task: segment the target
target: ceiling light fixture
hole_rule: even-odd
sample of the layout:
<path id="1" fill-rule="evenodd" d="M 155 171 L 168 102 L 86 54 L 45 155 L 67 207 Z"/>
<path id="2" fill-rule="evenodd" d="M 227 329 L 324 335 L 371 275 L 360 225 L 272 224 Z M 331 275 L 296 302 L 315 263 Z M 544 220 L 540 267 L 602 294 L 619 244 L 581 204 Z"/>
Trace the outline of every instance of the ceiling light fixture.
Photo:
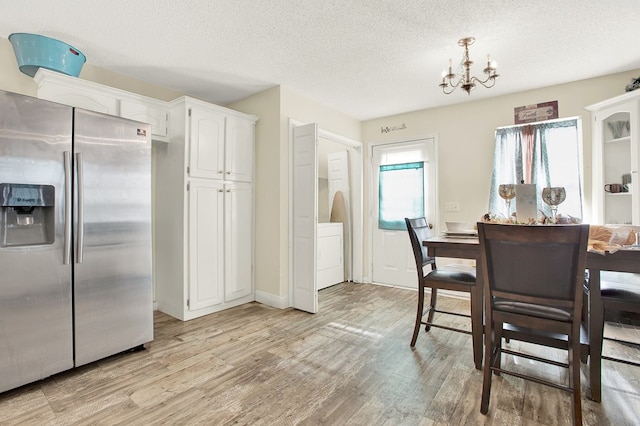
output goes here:
<path id="1" fill-rule="evenodd" d="M 452 70 L 452 60 L 449 59 L 448 73 L 445 69 L 442 74 L 442 81 L 439 85 L 445 94 L 451 94 L 456 88 L 460 87 L 469 94 L 478 82 L 485 87 L 490 88 L 495 85 L 495 81 L 499 76 L 497 73 L 497 66 L 494 60 L 492 61 L 490 55 L 487 55 L 487 65 L 483 72 L 488 76 L 483 80 L 471 76 L 470 68 L 473 63 L 469 58 L 469 53 L 468 46 L 475 42 L 475 37 L 467 37 L 459 40 L 458 45 L 464 48 L 464 54 L 460 65 L 458 74 L 454 74 Z M 457 82 L 452 81 L 455 77 L 459 78 Z"/>

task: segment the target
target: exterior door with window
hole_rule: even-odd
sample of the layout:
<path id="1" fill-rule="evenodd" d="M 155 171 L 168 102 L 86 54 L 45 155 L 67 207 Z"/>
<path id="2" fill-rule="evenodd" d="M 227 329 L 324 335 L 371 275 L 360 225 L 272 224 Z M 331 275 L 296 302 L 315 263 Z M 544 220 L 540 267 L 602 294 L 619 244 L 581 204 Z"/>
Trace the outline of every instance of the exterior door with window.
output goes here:
<path id="1" fill-rule="evenodd" d="M 372 153 L 372 282 L 417 289 L 417 281 L 412 249 L 404 221 L 404 217 L 414 217 L 425 216 L 430 223 L 435 223 L 435 175 L 435 162 L 428 160 L 435 158 L 435 140 L 431 138 L 411 142 L 374 146 Z"/>

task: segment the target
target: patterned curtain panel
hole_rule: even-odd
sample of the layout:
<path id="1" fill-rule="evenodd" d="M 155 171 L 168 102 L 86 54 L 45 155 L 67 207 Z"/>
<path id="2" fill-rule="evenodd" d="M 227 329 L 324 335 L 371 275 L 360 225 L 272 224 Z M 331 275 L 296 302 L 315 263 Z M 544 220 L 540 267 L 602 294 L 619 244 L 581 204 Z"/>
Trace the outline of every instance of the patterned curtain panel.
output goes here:
<path id="1" fill-rule="evenodd" d="M 494 160 L 489 206 L 489 213 L 506 215 L 505 201 L 498 196 L 498 185 L 504 184 L 536 183 L 538 209 L 549 216 L 550 212 L 549 206 L 540 201 L 543 187 L 565 187 L 567 196 L 565 202 L 561 204 L 558 210 L 559 214 L 582 218 L 582 173 L 580 152 L 581 136 L 581 121 L 578 117 L 573 119 L 554 120 L 500 128 L 496 129 Z"/>
<path id="2" fill-rule="evenodd" d="M 380 166 L 379 175 L 379 201 L 378 224 L 379 229 L 398 230 L 406 230 L 405 217 L 413 218 L 425 216 L 424 201 L 424 162 L 409 163 Z"/>

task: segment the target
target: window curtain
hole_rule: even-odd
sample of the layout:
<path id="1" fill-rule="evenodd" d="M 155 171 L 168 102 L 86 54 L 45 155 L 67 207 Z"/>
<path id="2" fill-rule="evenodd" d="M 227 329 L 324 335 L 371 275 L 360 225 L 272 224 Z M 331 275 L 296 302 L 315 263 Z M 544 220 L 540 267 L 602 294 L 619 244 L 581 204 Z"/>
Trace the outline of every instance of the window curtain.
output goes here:
<path id="1" fill-rule="evenodd" d="M 580 118 L 573 119 L 555 120 L 523 125 L 504 127 L 496 129 L 495 136 L 494 166 L 492 175 L 489 208 L 489 213 L 506 215 L 505 203 L 498 194 L 498 185 L 503 184 L 512 184 L 528 183 L 536 185 L 537 199 L 537 208 L 547 215 L 551 215 L 549 206 L 540 201 L 543 187 L 556 186 L 564 186 L 568 197 L 558 208 L 559 213 L 582 218 L 582 210 L 580 140 Z"/>
<path id="2" fill-rule="evenodd" d="M 379 229 L 398 230 L 406 230 L 405 217 L 415 218 L 425 216 L 424 201 L 424 162 L 413 162 L 403 164 L 381 165 L 379 172 L 379 201 L 378 224 Z"/>

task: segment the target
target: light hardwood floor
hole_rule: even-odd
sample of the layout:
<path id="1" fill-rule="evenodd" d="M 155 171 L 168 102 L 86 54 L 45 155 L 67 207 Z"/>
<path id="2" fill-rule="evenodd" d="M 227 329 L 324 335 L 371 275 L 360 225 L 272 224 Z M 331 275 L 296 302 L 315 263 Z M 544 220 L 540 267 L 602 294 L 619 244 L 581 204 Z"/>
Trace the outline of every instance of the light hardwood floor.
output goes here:
<path id="1" fill-rule="evenodd" d="M 280 310 L 252 303 L 184 323 L 158 312 L 155 317 L 155 339 L 144 351 L 118 355 L 0 395 L 0 424 L 38 425 L 146 425 L 157 424 L 184 425 L 297 425 L 480 425 L 553 425 L 570 423 L 570 401 L 567 393 L 509 376 L 494 377 L 488 416 L 479 413 L 482 373 L 473 367 L 470 336 L 439 329 L 420 334 L 415 350 L 409 346 L 414 320 L 416 301 L 415 292 L 381 286 L 345 283 L 320 291 L 320 313 L 313 315 L 291 309 Z M 603 403 L 595 403 L 586 398 L 588 382 L 586 365 L 582 369 L 583 416 L 585 425 L 640 425 L 640 368 L 603 360 Z M 546 377 L 563 377 L 563 372 L 517 359 L 523 368 L 534 368 Z M 467 301 L 441 298 L 448 309 L 468 310 Z M 640 350 L 626 350 L 626 355 L 637 357 Z M 467 323 L 464 319 L 452 318 L 453 322 Z M 607 350 L 617 350 L 608 343 Z"/>

